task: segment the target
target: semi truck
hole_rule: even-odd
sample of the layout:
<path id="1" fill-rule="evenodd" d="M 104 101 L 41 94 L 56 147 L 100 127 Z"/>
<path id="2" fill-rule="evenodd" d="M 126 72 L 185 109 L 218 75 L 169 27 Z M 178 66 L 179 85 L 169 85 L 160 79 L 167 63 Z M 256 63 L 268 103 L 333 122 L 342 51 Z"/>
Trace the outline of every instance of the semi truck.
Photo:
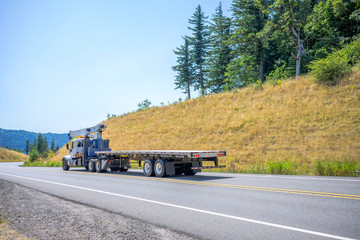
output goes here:
<path id="1" fill-rule="evenodd" d="M 127 172 L 131 167 L 131 161 L 134 161 L 143 166 L 143 171 L 145 176 L 167 177 L 177 174 L 194 175 L 203 169 L 214 168 L 223 168 L 227 166 L 218 164 L 218 158 L 226 155 L 226 151 L 215 151 L 209 150 L 205 151 L 183 150 L 132 150 L 112 151 L 109 147 L 109 139 L 103 139 L 102 134 L 106 127 L 103 123 L 92 127 L 68 132 L 69 142 L 66 147 L 69 151 L 69 155 L 63 157 L 62 162 L 63 171 L 68 171 L 71 167 L 83 167 L 90 172 L 105 172 L 109 170 L 113 172 Z M 214 163 L 214 166 L 202 166 L 205 161 Z"/>

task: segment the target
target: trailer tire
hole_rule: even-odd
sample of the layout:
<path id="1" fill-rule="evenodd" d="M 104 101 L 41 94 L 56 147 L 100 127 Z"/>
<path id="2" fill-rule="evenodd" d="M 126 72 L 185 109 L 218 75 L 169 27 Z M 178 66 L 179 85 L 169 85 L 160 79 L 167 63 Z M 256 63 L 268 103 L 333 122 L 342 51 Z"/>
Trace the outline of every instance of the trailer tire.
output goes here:
<path id="1" fill-rule="evenodd" d="M 156 160 L 154 167 L 155 175 L 158 177 L 167 177 L 168 175 L 166 173 L 166 168 L 165 163 L 166 161 L 162 159 L 157 159 L 159 160 Z"/>
<path id="2" fill-rule="evenodd" d="M 62 165 L 64 171 L 68 171 L 69 170 L 69 166 L 66 159 L 64 157 L 62 161 L 63 162 Z"/>
<path id="3" fill-rule="evenodd" d="M 143 168 L 144 175 L 150 177 L 150 176 L 154 176 L 155 175 L 154 170 L 154 163 L 155 161 L 151 159 L 146 159 L 144 163 Z"/>
<path id="4" fill-rule="evenodd" d="M 91 172 L 95 172 L 95 162 L 89 160 L 88 165 L 88 171 Z"/>

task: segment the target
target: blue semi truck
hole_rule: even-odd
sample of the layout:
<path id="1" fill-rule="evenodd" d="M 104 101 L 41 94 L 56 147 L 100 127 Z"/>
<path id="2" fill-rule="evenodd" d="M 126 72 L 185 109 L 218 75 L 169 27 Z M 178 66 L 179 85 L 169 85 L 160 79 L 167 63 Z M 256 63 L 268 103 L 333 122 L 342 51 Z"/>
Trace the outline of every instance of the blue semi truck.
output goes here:
<path id="1" fill-rule="evenodd" d="M 204 151 L 186 150 L 150 150 L 112 151 L 109 147 L 109 139 L 102 139 L 102 133 L 107 127 L 103 124 L 99 124 L 93 127 L 69 132 L 69 142 L 66 147 L 69 151 L 69 155 L 63 157 L 62 162 L 63 170 L 66 171 L 73 167 L 83 167 L 91 172 L 105 172 L 109 170 L 114 171 L 127 172 L 131 167 L 131 161 L 137 161 L 139 166 L 143 165 L 143 171 L 145 176 L 149 176 L 165 177 L 177 174 L 194 175 L 203 169 L 214 168 L 224 168 L 224 165 L 218 165 L 218 158 L 226 155 L 226 151 L 218 151 L 208 150 Z M 202 166 L 205 161 L 214 162 L 214 166 Z"/>

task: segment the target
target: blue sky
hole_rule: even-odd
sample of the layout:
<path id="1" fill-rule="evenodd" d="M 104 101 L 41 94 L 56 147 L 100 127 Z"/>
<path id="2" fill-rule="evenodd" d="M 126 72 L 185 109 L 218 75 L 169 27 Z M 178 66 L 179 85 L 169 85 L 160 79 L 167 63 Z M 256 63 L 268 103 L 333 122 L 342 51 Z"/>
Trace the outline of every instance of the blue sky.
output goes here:
<path id="1" fill-rule="evenodd" d="M 181 36 L 191 34 L 187 29 L 189 19 L 199 3 L 207 16 L 212 16 L 220 1 L 192 0 L 138 0 L 134 1 L 108 0 L 101 1 L 81 0 L 59 0 L 55 1 L 45 0 L 0 0 L 0 128 L 11 129 L 20 129 L 38 132 L 67 132 L 71 129 L 90 127 L 104 120 L 108 113 L 117 115 L 137 109 L 137 104 L 147 98 L 155 105 L 159 106 L 161 102 L 168 103 L 187 97 L 179 90 L 174 90 L 174 73 L 170 66 L 176 65 L 176 57 L 172 51 L 183 43 Z M 231 0 L 222 1 L 224 14 L 230 17 Z"/>

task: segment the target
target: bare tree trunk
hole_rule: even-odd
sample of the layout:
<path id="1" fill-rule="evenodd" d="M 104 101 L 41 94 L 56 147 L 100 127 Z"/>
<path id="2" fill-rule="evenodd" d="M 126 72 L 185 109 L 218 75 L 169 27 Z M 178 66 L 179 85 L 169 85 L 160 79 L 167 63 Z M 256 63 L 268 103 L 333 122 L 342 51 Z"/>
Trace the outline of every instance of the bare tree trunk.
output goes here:
<path id="1" fill-rule="evenodd" d="M 263 82 L 265 81 L 264 74 L 264 53 L 262 41 L 261 39 L 258 40 L 259 44 L 259 77 L 261 82 Z M 259 12 L 258 15 L 259 21 L 261 21 L 263 14 L 261 8 L 259 8 Z M 261 29 L 257 29 L 260 31 L 261 31 Z"/>
<path id="2" fill-rule="evenodd" d="M 298 79 L 300 74 L 301 61 L 303 45 L 303 40 L 301 40 L 300 32 L 300 28 L 298 31 L 298 33 L 293 26 L 292 28 L 292 32 L 295 37 L 296 37 L 297 50 L 297 54 L 295 57 L 292 53 L 292 55 L 296 60 L 296 79 Z"/>
<path id="3" fill-rule="evenodd" d="M 301 57 L 301 47 L 299 46 L 301 46 L 298 42 L 296 61 L 296 78 L 297 80 L 300 74 Z M 300 39 L 297 40 L 300 41 Z"/>
<path id="4" fill-rule="evenodd" d="M 205 93 L 204 84 L 203 73 L 202 64 L 201 61 L 199 66 L 200 68 L 200 83 L 201 91 L 201 95 L 204 95 Z"/>
<path id="5" fill-rule="evenodd" d="M 262 83 L 263 81 L 264 83 L 265 78 L 264 80 L 264 62 L 263 49 L 261 41 L 259 41 L 260 47 L 259 56 L 260 54 L 259 59 L 260 60 L 259 67 L 259 77 Z"/>
<path id="6" fill-rule="evenodd" d="M 187 83 L 187 87 L 188 99 L 191 99 L 190 92 L 190 81 L 188 78 Z"/>

